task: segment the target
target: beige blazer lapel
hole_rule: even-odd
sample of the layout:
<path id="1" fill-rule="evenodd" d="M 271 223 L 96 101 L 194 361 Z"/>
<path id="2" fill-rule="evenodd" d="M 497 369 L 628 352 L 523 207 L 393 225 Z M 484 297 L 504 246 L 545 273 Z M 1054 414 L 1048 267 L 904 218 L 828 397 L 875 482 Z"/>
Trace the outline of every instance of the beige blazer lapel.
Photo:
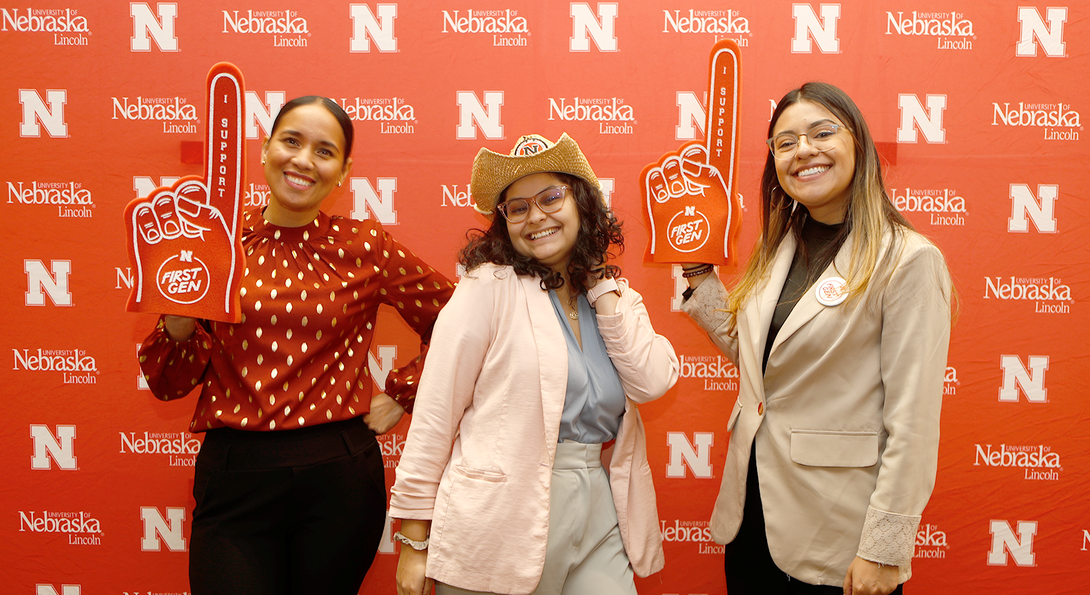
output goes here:
<path id="1" fill-rule="evenodd" d="M 849 237 L 845 242 L 831 264 L 825 269 L 814 283 L 803 294 L 784 322 L 778 333 L 770 353 L 775 353 L 778 347 L 793 336 L 800 329 L 811 320 L 828 307 L 820 303 L 817 299 L 814 287 L 826 279 L 834 277 L 843 277 L 847 274 L 853 238 Z"/>
<path id="2" fill-rule="evenodd" d="M 567 381 L 567 350 L 563 333 L 548 295 L 540 286 L 540 279 L 534 276 L 524 275 L 519 277 L 519 286 L 524 295 L 538 361 L 540 383 L 542 395 L 541 402 L 544 427 L 545 450 L 549 460 L 541 462 L 551 466 L 555 453 L 565 398 Z M 534 357 L 533 353 L 513 353 L 511 357 Z"/>
<path id="3" fill-rule="evenodd" d="M 789 272 L 796 248 L 796 242 L 793 236 L 789 234 L 782 242 L 774 258 L 767 282 L 757 297 L 757 310 L 758 316 L 750 323 L 758 326 L 750 329 L 756 343 L 758 362 L 762 361 L 770 325 L 781 293 Z"/>

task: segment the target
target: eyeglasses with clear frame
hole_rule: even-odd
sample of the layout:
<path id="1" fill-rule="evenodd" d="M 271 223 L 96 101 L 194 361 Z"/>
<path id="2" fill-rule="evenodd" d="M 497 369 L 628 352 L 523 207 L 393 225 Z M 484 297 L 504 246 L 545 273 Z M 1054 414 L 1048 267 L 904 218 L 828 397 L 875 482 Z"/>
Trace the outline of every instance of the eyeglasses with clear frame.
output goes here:
<path id="1" fill-rule="evenodd" d="M 787 160 L 794 157 L 801 143 L 801 137 L 806 137 L 808 144 L 819 152 L 826 152 L 836 147 L 833 142 L 838 131 L 842 128 L 847 129 L 843 124 L 824 124 L 815 127 L 807 134 L 796 134 L 792 132 L 783 132 L 765 141 L 768 146 L 774 158 L 778 160 Z"/>
<path id="2" fill-rule="evenodd" d="M 496 207 L 507 221 L 515 224 L 520 223 L 526 219 L 530 212 L 530 203 L 536 205 L 538 209 L 547 214 L 555 213 L 561 209 L 568 194 L 569 187 L 565 185 L 551 186 L 531 197 L 511 199 L 497 205 Z"/>

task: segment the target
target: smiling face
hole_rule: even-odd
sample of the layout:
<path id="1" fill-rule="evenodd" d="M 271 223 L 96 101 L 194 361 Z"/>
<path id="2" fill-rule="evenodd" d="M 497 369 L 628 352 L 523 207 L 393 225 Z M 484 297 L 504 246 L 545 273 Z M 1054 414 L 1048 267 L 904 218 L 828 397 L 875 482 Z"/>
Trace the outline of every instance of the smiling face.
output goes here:
<path id="1" fill-rule="evenodd" d="M 351 158 L 345 158 L 345 136 L 337 119 L 322 104 L 305 104 L 281 116 L 279 124 L 262 146 L 265 177 L 270 189 L 271 198 L 264 214 L 265 219 L 276 226 L 295 227 L 306 225 L 316 217 L 322 202 L 347 175 L 351 168 Z"/>
<path id="2" fill-rule="evenodd" d="M 829 111 L 817 103 L 803 100 L 784 109 L 773 129 L 773 137 L 784 132 L 792 132 L 798 135 L 806 135 L 800 142 L 795 155 L 789 159 L 775 161 L 776 172 L 780 187 L 791 197 L 807 208 L 814 219 L 825 224 L 836 224 L 844 221 L 855 168 L 855 154 L 854 141 L 848 129 Z M 812 129 L 825 124 L 836 124 L 841 126 L 830 140 L 832 147 L 824 152 L 816 151 L 809 142 Z"/>
<path id="3" fill-rule="evenodd" d="M 515 250 L 520 254 L 534 259 L 562 275 L 566 275 L 566 269 L 578 236 L 580 221 L 575 198 L 569 189 L 561 209 L 553 213 L 544 213 L 532 202 L 526 219 L 518 223 L 506 222 L 508 234 Z M 511 184 L 503 194 L 503 200 L 534 197 L 550 187 L 565 185 L 559 178 L 550 173 L 538 173 L 526 176 Z"/>

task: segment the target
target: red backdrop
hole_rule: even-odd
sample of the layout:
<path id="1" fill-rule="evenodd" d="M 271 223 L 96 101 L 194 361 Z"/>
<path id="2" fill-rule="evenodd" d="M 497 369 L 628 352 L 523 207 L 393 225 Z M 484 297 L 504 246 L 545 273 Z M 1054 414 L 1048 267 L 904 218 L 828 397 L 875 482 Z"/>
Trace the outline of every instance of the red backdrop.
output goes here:
<path id="1" fill-rule="evenodd" d="M 185 432 L 195 399 L 158 403 L 139 383 L 135 353 L 155 318 L 123 312 L 133 275 L 126 257 L 122 211 L 127 201 L 179 176 L 200 173 L 204 76 L 215 61 L 234 61 L 247 76 L 248 206 L 268 200 L 255 153 L 279 105 L 296 95 L 325 94 L 343 103 L 357 121 L 354 176 L 326 205 L 330 212 L 378 220 L 426 260 L 452 276 L 465 229 L 485 223 L 469 206 L 467 186 L 472 158 L 481 146 L 506 152 L 521 133 L 570 134 L 583 146 L 626 227 L 629 250 L 619 264 L 645 296 L 657 329 L 671 339 L 684 366 L 676 389 L 644 409 L 666 543 L 667 569 L 638 583 L 641 592 L 656 594 L 724 593 L 720 548 L 709 541 L 706 528 L 728 442 L 724 424 L 737 390 L 736 372 L 678 308 L 682 283 L 678 269 L 641 262 L 647 239 L 637 177 L 642 167 L 688 140 L 702 139 L 708 51 L 718 37 L 735 38 L 743 51 L 741 198 L 744 208 L 742 257 L 756 239 L 757 181 L 766 155 L 763 140 L 775 99 L 807 80 L 825 80 L 843 87 L 864 110 L 887 164 L 889 191 L 905 215 L 946 253 L 962 305 L 949 356 L 937 485 L 919 533 L 911 589 L 916 592 L 1083 593 L 1090 564 L 1090 405 L 1078 387 L 1087 384 L 1089 138 L 1080 117 L 1089 107 L 1090 10 L 1085 2 L 884 0 L 833 3 L 773 1 L 428 2 L 102 2 L 8 2 L 0 6 L 0 103 L 2 271 L 2 353 L 12 357 L 0 373 L 5 414 L 0 417 L 0 585 L 13 594 L 185 593 L 193 460 L 201 438 Z M 374 377 L 414 355 L 414 338 L 394 314 L 386 312 L 372 353 Z M 387 537 L 362 590 L 391 594 L 397 547 Z M 391 483 L 408 419 L 382 439 Z"/>

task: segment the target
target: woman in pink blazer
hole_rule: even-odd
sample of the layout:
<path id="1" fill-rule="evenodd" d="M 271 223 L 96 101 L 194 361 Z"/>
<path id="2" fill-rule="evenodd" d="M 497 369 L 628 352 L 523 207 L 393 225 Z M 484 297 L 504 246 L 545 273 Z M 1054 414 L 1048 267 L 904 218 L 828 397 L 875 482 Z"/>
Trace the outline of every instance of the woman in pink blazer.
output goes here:
<path id="1" fill-rule="evenodd" d="M 711 520 L 712 538 L 726 545 L 726 572 L 729 595 L 816 593 L 864 595 L 898 593 L 910 574 L 916 531 L 934 484 L 939 438 L 939 417 L 951 321 L 951 283 L 942 254 L 898 213 L 885 191 L 878 154 L 861 112 L 843 91 L 826 83 L 809 83 L 780 99 L 769 127 L 769 151 L 762 180 L 762 235 L 742 277 L 729 294 L 708 265 L 686 265 L 690 285 L 683 307 L 739 368 L 739 397 L 727 424 L 731 437 L 721 488 Z"/>
<path id="2" fill-rule="evenodd" d="M 538 135 L 523 136 L 508 156 L 481 149 L 474 163 L 470 189 L 478 210 L 493 219 L 489 230 L 472 237 L 459 256 L 467 271 L 435 324 L 427 365 L 421 377 L 413 418 L 391 496 L 390 515 L 403 520 L 396 538 L 403 543 L 396 580 L 399 595 L 427 593 L 433 580 L 438 593 L 635 594 L 633 575 L 646 576 L 662 568 L 664 561 L 653 484 L 646 457 L 644 430 L 636 405 L 662 396 L 677 381 L 678 361 L 669 341 L 654 332 L 640 295 L 628 286 L 610 260 L 624 247 L 620 226 L 603 201 L 596 176 L 574 140 L 565 134 L 555 144 Z"/>

